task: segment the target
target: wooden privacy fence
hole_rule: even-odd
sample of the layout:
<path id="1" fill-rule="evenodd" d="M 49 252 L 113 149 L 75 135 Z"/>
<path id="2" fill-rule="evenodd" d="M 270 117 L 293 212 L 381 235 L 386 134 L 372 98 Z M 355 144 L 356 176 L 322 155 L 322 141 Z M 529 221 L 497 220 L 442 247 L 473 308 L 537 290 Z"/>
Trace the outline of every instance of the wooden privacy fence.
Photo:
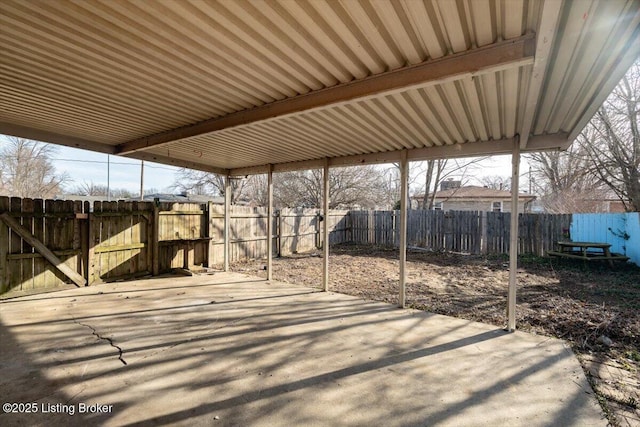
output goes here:
<path id="1" fill-rule="evenodd" d="M 79 286 L 126 276 L 154 275 L 176 268 L 191 268 L 208 264 L 209 230 L 206 205 L 170 203 L 134 202 L 94 202 L 93 207 L 87 202 L 12 198 L 0 197 L 0 294 L 10 290 L 29 290 L 62 286 L 72 282 Z"/>
<path id="2" fill-rule="evenodd" d="M 324 219 L 317 209 L 283 209 L 274 212 L 273 220 L 273 256 L 283 256 L 310 251 L 322 247 L 322 223 Z M 267 208 L 232 206 L 230 214 L 230 261 L 234 262 L 244 259 L 254 259 L 266 257 L 267 245 Z M 212 205 L 211 218 L 212 237 L 211 248 L 211 265 L 221 265 L 224 261 L 224 207 L 219 205 Z M 330 234 L 329 239 L 330 244 L 344 243 L 351 240 L 348 222 L 349 211 L 330 211 L 328 217 Z"/>
<path id="3" fill-rule="evenodd" d="M 159 274 L 177 268 L 186 269 L 221 266 L 224 261 L 224 207 L 211 204 L 134 202 L 87 202 L 52 200 L 40 200 L 0 197 L 0 294 L 12 290 L 24 291 L 62 286 L 72 282 L 79 286 L 117 278 Z M 295 210 L 285 209 L 274 214 L 274 255 L 287 255 L 311 250 L 321 247 L 322 216 L 315 210 Z M 230 218 L 230 261 L 266 257 L 266 209 L 232 206 Z M 333 211 L 328 216 L 331 244 L 346 242 L 350 238 L 346 211 Z"/>
<path id="4" fill-rule="evenodd" d="M 572 220 L 572 214 L 528 214 L 519 214 L 519 228 L 518 249 L 519 253 L 530 254 L 541 256 L 545 256 L 549 250 L 555 250 L 558 241 L 569 239 L 569 232 Z M 510 228 L 511 220 L 510 213 L 500 213 L 486 212 L 486 219 L 486 248 L 483 248 L 483 253 L 496 254 L 508 253 L 510 249 Z"/>
<path id="5" fill-rule="evenodd" d="M 478 254 L 500 254 L 509 252 L 510 240 L 510 213 L 454 211 L 434 211 L 412 210 L 408 212 L 407 231 L 407 239 L 408 245 L 431 249 Z M 563 240 L 571 225 L 571 215 L 531 214 L 519 214 L 519 252 L 542 256 L 555 247 L 557 240 Z M 348 217 L 352 239 L 354 243 L 394 246 L 399 246 L 399 211 L 350 211 Z"/>
<path id="6" fill-rule="evenodd" d="M 41 200 L 0 197 L 0 294 L 12 289 L 25 291 L 74 283 L 79 286 L 117 278 L 159 274 L 176 268 L 187 269 L 222 266 L 224 262 L 224 206 L 210 204 L 135 202 L 90 202 Z M 475 253 L 506 253 L 509 249 L 510 213 L 420 211 L 408 211 L 408 244 L 436 250 Z M 391 246 L 399 245 L 399 211 L 339 211 L 328 213 L 330 244 L 349 242 Z M 274 256 L 283 256 L 322 248 L 323 216 L 315 209 L 283 209 L 275 212 L 272 219 Z M 230 214 L 230 261 L 266 257 L 267 227 L 266 209 L 232 206 Z M 571 215 L 520 214 L 519 252 L 543 255 L 565 236 L 571 225 Z"/>
<path id="7" fill-rule="evenodd" d="M 83 243 L 88 237 L 88 230 L 81 220 L 88 208 L 88 204 L 70 201 L 35 200 L 27 199 L 0 197 L 0 214 L 5 216 L 0 222 L 0 290 L 4 292 L 12 288 L 29 289 L 58 286 L 72 281 L 64 272 L 70 270 L 86 278 L 87 263 L 83 253 L 87 251 Z M 49 260 L 28 242 L 34 238 L 56 258 Z M 14 223 L 19 226 L 12 228 L 8 225 Z M 6 220 L 7 215 L 11 220 Z"/>

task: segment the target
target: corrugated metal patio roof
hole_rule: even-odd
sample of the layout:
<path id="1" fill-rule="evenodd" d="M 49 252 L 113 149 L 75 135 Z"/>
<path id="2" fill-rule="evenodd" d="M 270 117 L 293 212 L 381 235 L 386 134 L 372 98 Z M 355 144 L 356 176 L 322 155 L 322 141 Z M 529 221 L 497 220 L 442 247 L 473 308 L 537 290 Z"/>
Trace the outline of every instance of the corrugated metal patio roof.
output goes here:
<path id="1" fill-rule="evenodd" d="M 320 166 L 328 157 L 331 165 L 396 161 L 405 149 L 409 160 L 510 152 L 516 139 L 524 151 L 568 147 L 640 52 L 640 2 L 632 0 L 527 1 L 523 0 L 345 1 L 97 1 L 3 0 L 0 5 L 0 132 L 29 138 L 220 173 L 241 174 L 263 172 L 270 163 L 275 171 Z"/>

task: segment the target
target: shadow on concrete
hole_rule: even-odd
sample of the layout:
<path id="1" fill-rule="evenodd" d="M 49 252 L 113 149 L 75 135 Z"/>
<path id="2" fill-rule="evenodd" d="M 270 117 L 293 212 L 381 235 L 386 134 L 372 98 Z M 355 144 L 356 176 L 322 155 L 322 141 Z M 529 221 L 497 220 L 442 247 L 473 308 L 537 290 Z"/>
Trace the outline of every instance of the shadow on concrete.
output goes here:
<path id="1" fill-rule="evenodd" d="M 78 426 L 97 425 L 105 422 L 111 417 L 111 413 L 96 414 L 88 411 L 83 412 L 80 403 L 90 404 L 90 402 L 75 399 L 74 395 L 63 389 L 64 384 L 70 384 L 71 378 L 55 378 L 47 375 L 45 365 L 40 361 L 47 355 L 42 353 L 58 351 L 53 347 L 38 354 L 25 349 L 14 336 L 14 332 L 0 320 L 0 341 L 1 345 L 0 358 L 0 401 L 3 407 L 0 413 L 0 426 L 36 426 L 61 425 Z"/>
<path id="2" fill-rule="evenodd" d="M 97 403 L 114 406 L 111 413 L 75 418 L 60 414 L 52 417 L 3 415 L 2 425 L 42 423 L 48 425 L 188 425 L 491 425 L 498 424 L 523 425 L 583 425 L 590 398 L 576 381 L 568 391 L 551 390 L 541 396 L 539 391 L 554 386 L 558 372 L 566 369 L 573 356 L 558 343 L 548 343 L 545 338 L 506 333 L 491 326 L 374 303 L 347 296 L 313 292 L 293 285 L 241 282 L 238 275 L 228 275 L 215 285 L 194 281 L 194 286 L 158 286 L 155 280 L 104 293 L 98 298 L 82 298 L 88 288 L 74 290 L 67 299 L 26 299 L 0 303 L 1 372 L 9 375 L 3 379 L 2 398 L 28 401 L 48 399 L 62 404 Z M 121 349 L 126 365 L 119 362 L 117 348 Z"/>

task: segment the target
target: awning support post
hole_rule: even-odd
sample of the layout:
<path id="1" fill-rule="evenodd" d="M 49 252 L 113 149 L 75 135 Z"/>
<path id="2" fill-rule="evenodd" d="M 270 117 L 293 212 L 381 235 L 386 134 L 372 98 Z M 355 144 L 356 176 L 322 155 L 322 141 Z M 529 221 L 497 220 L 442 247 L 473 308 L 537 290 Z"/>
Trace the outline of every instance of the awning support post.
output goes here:
<path id="1" fill-rule="evenodd" d="M 225 178 L 224 205 L 224 271 L 228 272 L 230 268 L 230 236 L 231 194 L 231 178 L 228 174 Z"/>
<path id="2" fill-rule="evenodd" d="M 512 156 L 511 200 L 510 242 L 509 265 L 509 283 L 508 294 L 507 317 L 508 321 L 507 328 L 508 331 L 515 331 L 516 327 L 516 291 L 517 279 L 518 257 L 518 235 L 519 231 L 518 222 L 518 207 L 520 152 L 520 139 L 517 135 L 514 141 Z"/>
<path id="3" fill-rule="evenodd" d="M 400 169 L 401 186 L 400 203 L 400 221 L 399 252 L 400 274 L 400 278 L 399 307 L 405 308 L 406 304 L 406 264 L 407 242 L 407 218 L 408 186 L 408 154 L 406 150 L 403 150 L 401 154 Z"/>
<path id="4" fill-rule="evenodd" d="M 328 292 L 329 288 L 329 162 L 327 157 L 324 162 L 323 177 L 323 254 L 323 290 Z"/>
<path id="5" fill-rule="evenodd" d="M 272 276 L 273 265 L 272 261 L 273 255 L 273 178 L 273 165 L 269 164 L 267 174 L 267 197 L 268 201 L 267 206 L 267 280 L 271 282 L 273 275 Z"/>

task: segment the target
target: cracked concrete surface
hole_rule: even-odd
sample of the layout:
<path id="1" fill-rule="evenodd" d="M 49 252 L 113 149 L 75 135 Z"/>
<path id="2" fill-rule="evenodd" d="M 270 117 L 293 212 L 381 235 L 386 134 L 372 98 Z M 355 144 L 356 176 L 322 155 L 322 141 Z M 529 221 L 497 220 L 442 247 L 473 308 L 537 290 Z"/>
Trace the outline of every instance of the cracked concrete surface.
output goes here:
<path id="1" fill-rule="evenodd" d="M 95 328 L 90 325 L 77 321 L 77 319 L 73 318 L 73 321 L 77 324 L 85 327 L 91 329 L 92 335 L 96 336 L 98 340 L 103 340 L 108 342 L 110 346 L 118 350 L 118 358 L 122 363 L 123 365 L 127 365 L 127 362 L 123 358 L 123 352 L 122 348 L 117 345 L 115 345 L 112 338 L 102 336 L 97 332 Z"/>
<path id="2" fill-rule="evenodd" d="M 349 426 L 372 425 L 405 426 L 441 425 L 446 426 L 606 426 L 606 422 L 576 359 L 561 341 L 517 332 L 510 334 L 489 325 L 416 311 L 293 285 L 262 280 L 235 273 L 222 273 L 211 276 L 171 277 L 109 284 L 0 301 L 0 399 L 4 402 L 28 402 L 76 409 L 76 413 L 0 413 L 1 426 L 34 425 L 53 426 L 82 425 Z M 82 405 L 95 405 L 95 411 L 79 412 Z M 111 411 L 98 411 L 111 405 Z"/>

